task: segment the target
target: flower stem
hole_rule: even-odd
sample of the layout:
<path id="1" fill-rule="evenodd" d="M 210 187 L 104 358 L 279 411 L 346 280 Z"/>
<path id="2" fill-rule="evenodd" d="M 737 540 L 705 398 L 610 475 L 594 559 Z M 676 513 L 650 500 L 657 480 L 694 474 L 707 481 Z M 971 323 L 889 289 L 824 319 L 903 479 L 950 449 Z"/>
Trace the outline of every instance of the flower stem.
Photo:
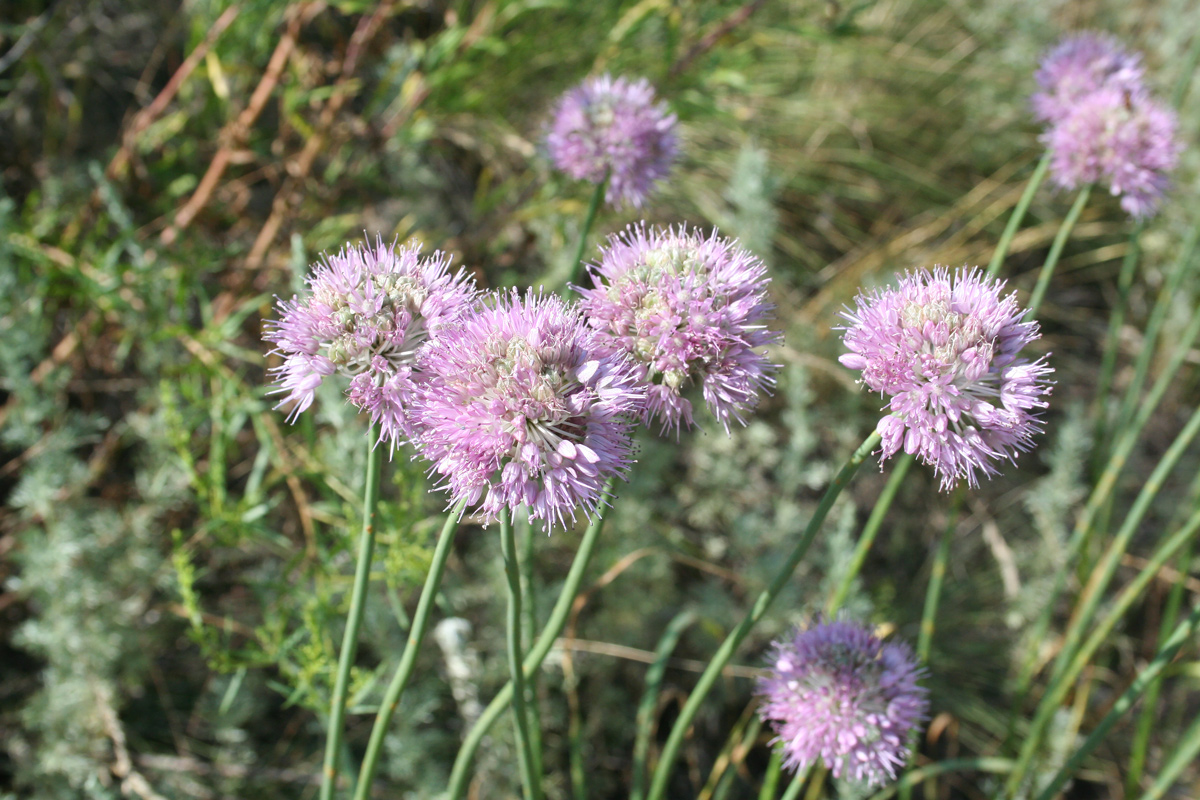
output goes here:
<path id="1" fill-rule="evenodd" d="M 602 510 L 611 499 L 613 483 L 610 479 L 603 493 L 597 514 L 586 530 L 558 598 L 544 629 L 524 660 L 523 671 L 526 677 L 538 670 L 564 627 L 603 527 Z M 453 766 L 447 792 L 448 800 L 459 800 L 465 795 L 470 765 L 484 737 L 512 699 L 514 685 L 509 681 L 488 705 L 464 740 Z"/>
<path id="2" fill-rule="evenodd" d="M 567 287 L 570 292 L 571 287 L 578 284 L 582 277 L 583 257 L 588 237 L 600 204 L 608 184 L 610 174 L 606 173 L 605 177 L 596 185 L 587 210 L 580 233 L 578 245 L 571 263 Z"/>
<path id="3" fill-rule="evenodd" d="M 727 637 L 705 669 L 679 715 L 664 746 L 653 778 L 648 796 L 649 800 L 661 800 L 665 796 L 672 769 L 683 741 L 703 701 L 739 646 L 765 614 L 775 599 L 786 585 L 805 554 L 833 504 L 866 458 L 882 439 L 877 432 L 873 432 L 843 466 L 821 499 L 813 515 L 789 556 L 768 587 L 760 593 L 750 611 L 741 622 Z"/>
<path id="4" fill-rule="evenodd" d="M 538 632 L 534 571 L 535 535 L 532 523 L 526 513 L 518 519 L 515 526 L 519 529 L 522 552 L 520 562 L 524 617 L 523 641 L 533 642 Z M 535 775 L 543 775 L 542 740 L 540 724 L 535 724 L 530 729 L 534 771 Z M 538 673 L 534 672 L 526 680 L 527 705 L 537 709 L 537 683 Z"/>
<path id="5" fill-rule="evenodd" d="M 1031 202 L 1047 173 L 1051 158 L 1048 150 L 1040 160 L 1024 191 L 1011 215 L 987 269 L 987 277 L 992 278 L 996 277 Z"/>
<path id="6" fill-rule="evenodd" d="M 948 561 L 951 540 L 956 527 L 958 512 L 963 496 L 961 491 L 955 494 L 950 514 L 936 552 L 925 599 L 917 649 L 918 659 L 923 663 L 928 663 L 930 654 L 937 612 Z"/>
<path id="7" fill-rule="evenodd" d="M 1088 184 L 1081 189 L 1073 205 L 1064 219 L 1056 235 L 1047 258 L 1042 267 L 1028 305 L 1026 320 L 1033 319 L 1045 295 L 1052 275 L 1067 241 L 1088 200 L 1093 184 Z"/>
<path id="8" fill-rule="evenodd" d="M 864 527 L 848 566 L 826 607 L 826 615 L 832 619 L 844 603 L 848 595 L 854 579 L 859 573 L 868 553 L 899 488 L 915 458 L 912 454 L 902 453 L 897 459 L 892 468 L 892 472 Z"/>
<path id="9" fill-rule="evenodd" d="M 799 796 L 800 792 L 808 778 L 814 770 L 814 765 L 810 763 L 808 766 L 800 770 L 796 773 L 781 799 L 782 800 L 796 800 Z"/>
<path id="10" fill-rule="evenodd" d="M 338 774 L 350 674 L 356 653 L 359 630 L 362 622 L 374 543 L 374 520 L 380 485 L 380 477 L 383 448 L 378 446 L 379 425 L 373 424 L 368 432 L 365 482 L 363 508 L 363 522 L 347 621 L 340 653 L 331 704 L 319 799 L 329 800 L 333 797 Z"/>
<path id="11" fill-rule="evenodd" d="M 366 752 L 359 773 L 358 785 L 354 794 L 355 800 L 365 800 L 369 795 L 387 730 L 414 669 L 448 559 L 456 530 L 466 504 L 464 499 L 453 508 L 443 525 L 410 629 L 406 647 L 377 713 Z"/>
<path id="12" fill-rule="evenodd" d="M 517 560 L 516 545 L 508 508 L 503 508 L 499 520 L 501 546 L 508 591 L 507 638 L 507 654 L 513 687 L 512 700 L 512 712 L 518 745 L 520 770 L 526 800 L 540 800 L 540 775 L 535 773 L 533 751 L 529 733 L 530 721 L 526 706 L 525 681 L 522 665 L 521 629 L 522 625 L 522 603 L 520 583 L 520 569 Z"/>
<path id="13" fill-rule="evenodd" d="M 1120 330 L 1124 322 L 1130 292 L 1140 253 L 1140 237 L 1143 226 L 1139 221 L 1134 227 L 1130 235 L 1118 280 L 1118 299 L 1110 316 L 1093 403 L 1094 429 L 1092 450 L 1093 454 L 1092 474 L 1097 474 L 1102 466 L 1101 460 L 1107 449 L 1109 392 L 1116 364 Z"/>

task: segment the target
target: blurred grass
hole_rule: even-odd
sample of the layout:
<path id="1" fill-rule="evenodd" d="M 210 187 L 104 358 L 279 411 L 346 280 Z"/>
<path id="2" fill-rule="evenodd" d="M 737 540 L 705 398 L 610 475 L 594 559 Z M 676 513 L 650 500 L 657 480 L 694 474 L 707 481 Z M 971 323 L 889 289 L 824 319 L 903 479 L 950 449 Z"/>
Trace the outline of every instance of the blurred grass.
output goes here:
<path id="1" fill-rule="evenodd" d="M 872 424 L 877 401 L 858 392 L 836 365 L 831 324 L 859 287 L 931 263 L 984 263 L 1040 152 L 1024 106 L 1036 55 L 1065 29 L 1110 28 L 1144 53 L 1161 90 L 1174 85 L 1197 25 L 1188 1 L 976 4 L 927 0 L 730 2 L 223 2 L 14 1 L 0 10 L 0 53 L 30 36 L 32 45 L 0 72 L 0 487 L 8 505 L 1 511 L 0 790 L 39 797 L 112 797 L 145 784 L 164 797 L 278 797 L 310 792 L 351 566 L 363 429 L 332 386 L 294 427 L 271 407 L 260 327 L 320 253 L 367 235 L 414 237 L 454 253 L 486 287 L 555 280 L 569 261 L 589 190 L 549 171 L 539 140 L 555 95 L 592 71 L 647 75 L 680 116 L 684 158 L 647 213 L 650 221 L 713 224 L 755 248 L 771 265 L 787 340 L 784 381 L 759 418 L 729 439 L 711 425 L 674 443 L 643 436 L 636 478 L 617 505 L 596 563 L 605 570 L 641 547 L 655 548 L 589 601 L 578 638 L 653 651 L 681 609 L 698 616 L 674 649 L 680 659 L 705 659 L 771 570 L 776 545 L 799 530 L 835 464 Z M 1010 732 L 1007 679 L 1020 657 L 1023 629 L 1039 608 L 1084 487 L 1088 426 L 1073 409 L 1088 402 L 1128 228 L 1111 198 L 1098 198 L 1082 216 L 1041 315 L 1059 378 L 1047 436 L 1011 473 L 974 495 L 958 522 L 931 659 L 935 720 L 920 749 L 929 758 L 994 755 Z M 379 562 L 351 704 L 367 713 L 398 654 L 442 503 L 427 498 L 421 468 L 399 452 L 388 467 Z M 925 582 L 949 504 L 920 468 L 909 477 L 846 607 L 915 639 Z M 572 660 L 591 795 L 614 796 L 628 785 L 645 665 L 582 652 Z M 464 722 L 431 647 L 388 746 L 387 790 L 429 796 L 442 788 Z M 470 621 L 480 697 L 487 698 L 504 677 L 493 533 L 462 535 L 438 608 Z M 1200 197 L 1194 92 L 1181 112 L 1189 145 L 1172 203 L 1146 235 L 1115 380 L 1123 387 L 1144 319 Z M 729 797 L 754 796 L 768 757 L 764 732 L 726 773 L 712 770 L 749 700 L 750 682 L 730 679 L 697 722 L 675 790 L 692 797 L 711 776 Z M 743 651 L 747 665 L 772 636 L 821 607 L 885 478 L 865 473 L 775 613 Z M 1081 713 L 1063 721 L 1053 746 L 1066 747 L 1085 717 L 1097 719 L 1152 647 L 1171 581 L 1162 580 L 1098 657 Z M 1002 274 L 1027 291 L 1070 199 L 1041 191 Z M 542 685 L 551 797 L 568 796 L 564 681 L 552 669 Z M 1161 724 L 1152 734 L 1146 786 L 1197 702 L 1186 663 L 1163 687 Z M 1128 473 L 1144 474 L 1194 403 L 1195 371 L 1180 377 Z M 498 730 L 477 765 L 482 796 L 513 792 L 512 743 Z M 1115 736 L 1086 764 L 1080 797 L 1119 785 L 1129 736 Z M 536 543 L 543 605 L 574 550 L 571 532 Z M 692 678 L 672 668 L 659 691 L 651 750 L 660 742 Z M 1172 481 L 1132 548 L 1145 556 L 1187 488 Z M 1197 288 L 1189 284 L 1174 301 L 1163 343 L 1186 326 Z M 939 796 L 974 797 L 994 789 L 985 777 L 964 777 Z M 603 211 L 596 229 L 606 234 L 637 218 L 632 212 Z M 371 719 L 360 714 L 350 724 L 352 750 L 362 747 Z M 1003 582 L 1000 567 L 1016 569 L 1019 591 Z"/>

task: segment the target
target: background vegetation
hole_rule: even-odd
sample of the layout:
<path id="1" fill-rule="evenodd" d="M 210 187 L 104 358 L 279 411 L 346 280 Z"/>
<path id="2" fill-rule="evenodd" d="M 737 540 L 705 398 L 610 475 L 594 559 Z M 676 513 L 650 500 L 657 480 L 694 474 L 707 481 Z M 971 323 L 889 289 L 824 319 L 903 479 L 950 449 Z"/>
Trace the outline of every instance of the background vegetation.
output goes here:
<path id="1" fill-rule="evenodd" d="M 1068 29 L 1108 29 L 1142 52 L 1162 95 L 1188 83 L 1200 24 L 1193 0 L 969 3 L 963 1 L 487 0 L 392 2 L 13 0 L 0 9 L 0 582 L 0 796 L 42 798 L 312 797 L 359 515 L 365 425 L 331 386 L 294 427 L 272 408 L 261 327 L 321 253 L 375 233 L 449 250 L 488 288 L 562 280 L 590 191 L 551 172 L 539 143 L 553 98 L 591 72 L 648 76 L 681 119 L 683 159 L 646 214 L 652 222 L 717 225 L 768 261 L 787 342 L 780 388 L 748 426 L 728 437 L 710 420 L 675 441 L 643 436 L 639 464 L 609 518 L 585 600 L 540 681 L 551 797 L 569 797 L 572 753 L 593 797 L 619 797 L 629 781 L 636 709 L 652 654 L 681 610 L 695 613 L 676 646 L 649 724 L 660 742 L 695 674 L 768 577 L 781 544 L 797 533 L 836 466 L 873 426 L 878 405 L 837 363 L 836 312 L 858 289 L 915 266 L 985 264 L 1040 152 L 1026 103 L 1038 54 Z M 955 525 L 929 665 L 934 719 L 918 744 L 920 760 L 1013 754 L 1045 675 L 1022 702 L 1016 683 L 1028 656 L 1051 662 L 1088 561 L 1080 563 L 1046 637 L 1029 639 L 1094 474 L 1096 375 L 1130 226 L 1112 198 L 1100 197 L 1085 211 L 1040 314 L 1058 382 L 1039 449 L 956 506 L 922 466 L 912 469 L 846 606 L 915 642 L 933 557 L 945 526 Z M 393 728 L 376 796 L 433 796 L 443 788 L 463 730 L 504 681 L 502 578 L 492 530 L 463 530 L 439 601 L 439 626 Z M 360 755 L 382 687 L 399 656 L 443 500 L 428 497 L 421 468 L 398 452 L 385 473 L 380 549 L 353 689 L 348 757 Z M 1161 620 L 1193 604 L 1200 585 L 1190 547 L 1164 568 L 1104 642 L 1054 720 L 1038 774 L 1051 774 L 1157 649 Z M 1180 126 L 1188 145 L 1169 205 L 1147 230 L 1118 345 L 1115 391 L 1123 390 L 1141 348 L 1174 346 L 1196 305 L 1194 281 L 1172 296 L 1160 346 L 1139 333 L 1200 202 L 1200 98 L 1184 93 Z M 1194 646 L 1170 667 L 1157 702 L 1128 716 L 1083 765 L 1071 798 L 1139 796 L 1200 710 L 1200 655 Z M 752 671 L 742 668 L 721 685 L 696 723 L 672 791 L 680 797 L 758 797 L 770 736 L 751 724 Z M 738 655 L 751 668 L 772 636 L 822 610 L 887 475 L 864 469 L 788 591 Z M 1112 528 L 1195 404 L 1197 372 L 1188 365 L 1167 393 L 1111 497 Z M 1134 536 L 1117 578 L 1124 586 L 1173 523 L 1195 506 L 1198 454 L 1188 450 Z M 1002 274 L 1027 291 L 1071 199 L 1042 189 Z M 472 790 L 483 799 L 516 793 L 513 745 L 501 724 L 482 748 Z M 543 616 L 574 551 L 576 532 L 534 541 Z M 930 799 L 995 797 L 999 779 L 969 772 L 918 787 Z M 1200 772 L 1192 767 L 1171 790 L 1177 798 L 1200 796 Z M 597 229 L 614 232 L 639 215 L 606 210 Z M 849 798 L 855 787 L 832 782 L 826 793 Z"/>

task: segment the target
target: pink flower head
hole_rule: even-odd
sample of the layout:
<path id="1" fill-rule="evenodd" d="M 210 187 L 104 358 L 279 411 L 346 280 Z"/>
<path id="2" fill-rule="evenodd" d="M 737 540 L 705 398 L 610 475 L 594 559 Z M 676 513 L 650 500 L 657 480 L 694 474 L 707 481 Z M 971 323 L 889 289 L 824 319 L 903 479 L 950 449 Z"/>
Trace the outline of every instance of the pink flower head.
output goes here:
<path id="1" fill-rule="evenodd" d="M 579 509 L 590 516 L 596 509 L 603 486 L 610 476 L 623 474 L 631 462 L 631 431 L 646 399 L 633 366 L 623 355 L 604 354 L 579 314 L 558 297 L 538 295 L 521 299 L 516 292 L 495 297 L 493 303 L 428 345 L 421 355 L 420 368 L 434 376 L 421 390 L 418 407 L 423 427 L 417 445 L 456 502 L 464 498 L 490 520 L 497 517 L 501 509 L 528 505 L 532 518 L 561 523 Z"/>
<path id="2" fill-rule="evenodd" d="M 1030 100 L 1038 120 L 1054 123 L 1070 113 L 1081 99 L 1100 88 L 1113 88 L 1124 92 L 1137 93 L 1143 90 L 1144 71 L 1139 54 L 1129 52 L 1112 36 L 1090 32 L 1068 34 L 1061 42 L 1047 52 L 1035 77 L 1040 89 Z"/>
<path id="3" fill-rule="evenodd" d="M 1181 149 L 1176 133 L 1176 114 L 1144 92 L 1131 93 L 1115 86 L 1099 89 L 1078 100 L 1070 111 L 1049 128 L 1042 138 L 1051 153 L 1051 176 L 1060 187 L 1071 189 L 1093 182 L 1105 181 L 1114 196 L 1121 196 L 1121 207 L 1136 219 L 1154 215 L 1169 183 L 1168 174 L 1176 165 Z"/>
<path id="4" fill-rule="evenodd" d="M 926 718 L 928 709 L 927 690 L 916 683 L 924 674 L 908 646 L 902 643 L 885 644 L 864 625 L 838 621 L 823 622 L 775 643 L 768 675 L 758 682 L 763 701 L 758 711 L 763 720 L 771 723 L 783 748 L 785 766 L 798 771 L 821 759 L 836 777 L 846 777 L 876 785 L 892 780 L 908 758 L 908 733 Z"/>
<path id="5" fill-rule="evenodd" d="M 759 393 L 773 386 L 775 367 L 759 349 L 780 340 L 780 335 L 767 329 L 774 308 L 765 295 L 769 279 L 761 261 L 732 241 L 685 228 L 648 230 L 639 224 L 612 238 L 592 272 L 594 288 L 580 290 L 582 310 L 605 347 L 629 354 L 639 366 L 649 392 L 644 421 L 658 418 L 665 429 L 692 424 L 692 405 L 681 393 L 692 382 L 700 384 L 706 404 L 728 432 L 731 419 L 744 423 L 743 414 L 757 405 Z"/>
<path id="6" fill-rule="evenodd" d="M 840 357 L 842 365 L 861 372 L 861 382 L 891 399 L 876 429 L 882 436 L 881 463 L 903 448 L 934 468 L 946 490 L 965 477 L 971 487 L 977 484 L 977 471 L 989 476 L 998 472 L 992 461 L 1014 459 L 1019 451 L 1031 449 L 1033 436 L 1041 431 L 1039 416 L 1051 387 L 1046 377 L 1053 371 L 1041 358 L 1034 362 L 1019 358 L 1020 351 L 1040 335 L 1036 321 L 1024 321 L 1014 293 L 1001 297 L 1003 283 L 986 278 L 979 270 L 960 269 L 952 275 L 942 266 L 934 270 L 904 274 L 897 287 L 858 295 L 855 309 L 845 311 L 844 343 L 850 352 Z"/>
<path id="7" fill-rule="evenodd" d="M 288 419 L 293 420 L 312 404 L 317 386 L 327 377 L 338 373 L 350 377 L 348 398 L 381 426 L 380 440 L 394 444 L 415 434 L 408 409 L 423 378 L 416 369 L 416 356 L 423 345 L 473 306 L 476 290 L 463 272 L 449 274 L 449 257 L 438 251 L 422 259 L 420 243 L 397 247 L 377 239 L 375 245 L 347 246 L 335 256 L 326 257 L 307 279 L 310 291 L 306 296 L 277 301 L 282 318 L 269 324 L 264 337 L 285 360 L 273 371 L 280 385 L 272 391 L 285 395 L 280 405 L 294 403 Z"/>
<path id="8" fill-rule="evenodd" d="M 646 79 L 632 81 L 605 74 L 585 81 L 565 94 L 557 104 L 547 138 L 549 153 L 557 168 L 571 177 L 598 184 L 609 174 L 605 200 L 610 204 L 620 203 L 640 207 L 656 181 L 666 177 L 677 154 L 677 142 L 674 130 L 676 118 L 664 103 L 656 103 L 653 89 Z"/>

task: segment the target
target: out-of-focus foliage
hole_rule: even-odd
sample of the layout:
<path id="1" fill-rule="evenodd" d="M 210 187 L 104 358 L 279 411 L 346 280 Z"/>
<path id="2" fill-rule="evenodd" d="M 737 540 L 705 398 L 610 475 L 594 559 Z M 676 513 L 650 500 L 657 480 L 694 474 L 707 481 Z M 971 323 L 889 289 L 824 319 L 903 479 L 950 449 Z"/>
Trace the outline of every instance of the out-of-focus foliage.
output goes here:
<path id="1" fill-rule="evenodd" d="M 261 327 L 322 252 L 375 233 L 450 250 L 487 287 L 559 282 L 567 273 L 589 190 L 550 172 L 539 141 L 554 97 L 588 73 L 646 75 L 681 118 L 683 161 L 646 212 L 651 222 L 717 225 L 768 261 L 786 340 L 780 384 L 757 416 L 729 438 L 711 421 L 675 440 L 642 434 L 638 467 L 613 508 L 590 579 L 619 564 L 621 573 L 591 593 L 572 628 L 576 649 L 555 651 L 540 683 L 550 798 L 567 797 L 570 708 L 578 709 L 592 796 L 620 796 L 630 777 L 635 710 L 647 668 L 621 647 L 652 652 L 678 611 L 694 610 L 659 699 L 654 740 L 660 743 L 701 662 L 739 619 L 845 456 L 874 425 L 879 399 L 860 392 L 836 362 L 835 314 L 858 290 L 910 267 L 985 262 L 1039 152 L 1025 104 L 1036 55 L 1065 29 L 1110 28 L 1143 53 L 1164 95 L 1182 79 L 1197 26 L 1192 2 L 1011 3 L 478 0 L 463 2 L 359 2 L 17 0 L 0 9 L 0 488 L 0 793 L 33 798 L 279 798 L 313 792 L 360 516 L 366 427 L 331 384 L 293 427 L 273 407 Z M 1041 316 L 1059 380 L 1042 445 L 960 508 L 929 669 L 935 720 L 917 748 L 928 758 L 1008 753 L 1022 730 L 1010 724 L 1013 679 L 1030 651 L 1051 658 L 1053 642 L 1028 640 L 1090 478 L 1092 388 L 1128 227 L 1110 197 L 1085 211 Z M 505 680 L 501 569 L 494 530 L 466 525 L 459 535 L 436 615 L 463 621 L 459 638 L 428 642 L 387 742 L 377 795 L 431 797 L 441 791 L 472 707 L 467 684 L 485 704 Z M 347 758 L 360 758 L 383 687 L 398 659 L 444 505 L 407 451 L 387 462 L 376 562 L 353 682 Z M 953 504 L 918 466 L 910 473 L 844 609 L 916 640 L 932 556 Z M 1040 774 L 1049 774 L 1152 652 L 1171 585 L 1193 566 L 1180 558 L 1104 645 L 1077 704 L 1055 718 Z M 807 561 L 737 659 L 753 668 L 770 638 L 823 609 L 886 477 L 868 465 L 837 506 Z M 1118 362 L 1124 370 L 1200 198 L 1200 105 L 1193 90 L 1180 110 L 1189 145 L 1171 203 L 1146 234 Z M 692 798 L 706 782 L 753 693 L 745 670 L 722 682 L 696 723 L 672 791 Z M 1164 685 L 1147 752 L 1150 777 L 1196 711 L 1194 651 Z M 1042 190 L 1003 272 L 1027 290 L 1070 199 Z M 1194 403 L 1196 374 L 1183 372 L 1131 461 L 1130 476 L 1146 475 Z M 1134 569 L 1187 503 L 1196 456 L 1186 456 L 1130 548 Z M 475 766 L 478 797 L 517 793 L 511 730 L 496 726 Z M 574 552 L 577 530 L 535 540 L 538 610 L 544 620 Z M 1132 736 L 1113 735 L 1079 777 L 1080 797 L 1119 791 Z M 729 797 L 756 797 L 770 750 L 763 730 L 721 783 Z M 1175 298 L 1162 342 L 1174 344 L 1196 306 L 1190 283 Z M 940 785 L 944 797 L 989 796 L 995 785 L 978 776 Z M 639 218 L 633 211 L 603 211 L 596 231 L 608 234 Z M 1113 529 L 1140 483 L 1131 478 L 1115 487 Z"/>

